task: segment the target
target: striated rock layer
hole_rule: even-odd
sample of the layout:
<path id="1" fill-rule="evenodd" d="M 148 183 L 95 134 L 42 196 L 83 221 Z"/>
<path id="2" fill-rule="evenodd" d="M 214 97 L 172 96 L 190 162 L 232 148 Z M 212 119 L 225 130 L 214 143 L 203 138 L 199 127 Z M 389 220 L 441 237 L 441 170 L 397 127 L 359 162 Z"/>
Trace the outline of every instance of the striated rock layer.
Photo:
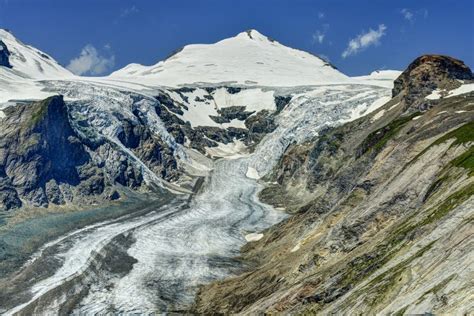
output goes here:
<path id="1" fill-rule="evenodd" d="M 474 239 L 472 235 L 474 210 L 474 92 L 432 100 L 423 98 L 447 80 L 470 79 L 473 74 L 462 62 L 443 56 L 421 56 L 395 81 L 394 98 L 375 112 L 339 127 L 327 129 L 316 138 L 303 144 L 290 145 L 267 180 L 271 183 L 260 195 L 263 200 L 293 213 L 289 219 L 267 230 L 262 239 L 247 244 L 242 250 L 242 257 L 252 266 L 246 273 L 202 287 L 195 304 L 195 311 L 199 313 L 250 314 L 266 313 L 323 314 L 405 314 L 424 313 L 461 314 L 472 312 L 474 308 L 472 301 L 474 273 L 472 269 Z M 423 107 L 411 106 L 422 103 Z"/>

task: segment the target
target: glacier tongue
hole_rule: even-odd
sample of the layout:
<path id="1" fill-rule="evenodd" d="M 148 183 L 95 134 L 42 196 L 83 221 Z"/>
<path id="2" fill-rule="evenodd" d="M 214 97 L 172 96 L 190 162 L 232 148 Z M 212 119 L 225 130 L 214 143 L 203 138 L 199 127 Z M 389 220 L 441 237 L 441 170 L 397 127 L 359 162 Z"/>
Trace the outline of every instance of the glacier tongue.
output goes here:
<path id="1" fill-rule="evenodd" d="M 325 86 L 312 91 L 301 92 L 294 102 L 280 114 L 279 126 L 275 132 L 268 134 L 252 154 L 236 159 L 220 159 L 215 162 L 214 168 L 206 182 L 201 193 L 195 197 L 189 209 L 167 220 L 155 224 L 151 223 L 135 230 L 132 235 L 136 241 L 128 251 L 129 255 L 138 260 L 129 274 L 115 282 L 111 290 L 106 290 L 103 283 L 94 287 L 75 312 L 78 314 L 104 311 L 112 305 L 116 308 L 113 312 L 134 313 L 146 313 L 156 310 L 164 311 L 185 309 L 192 304 L 197 285 L 221 278 L 232 272 L 235 266 L 231 258 L 238 255 L 238 250 L 246 241 L 247 232 L 258 232 L 285 218 L 284 214 L 258 201 L 257 194 L 261 187 L 255 180 L 248 176 L 248 169 L 263 175 L 269 171 L 288 145 L 293 142 L 301 142 L 315 136 L 323 127 L 338 124 L 343 121 L 354 119 L 353 108 L 362 104 L 367 108 L 373 103 L 388 94 L 389 90 L 363 86 Z"/>
<path id="2" fill-rule="evenodd" d="M 145 313 L 186 309 L 192 304 L 195 292 L 200 284 L 219 279 L 239 269 L 239 264 L 233 258 L 238 255 L 240 247 L 246 243 L 245 235 L 257 233 L 287 217 L 284 213 L 260 202 L 256 196 L 261 187 L 253 175 L 263 176 L 269 172 L 290 143 L 306 141 L 317 135 L 322 128 L 354 119 L 374 109 L 373 104 L 390 94 L 389 89 L 360 85 L 328 85 L 308 88 L 288 88 L 285 92 L 293 95 L 292 101 L 277 116 L 278 127 L 273 132 L 266 135 L 252 154 L 244 153 L 239 157 L 224 158 L 214 161 L 212 168 L 201 189 L 186 208 L 180 207 L 178 202 L 168 210 L 150 213 L 130 221 L 119 221 L 104 224 L 96 229 L 78 231 L 72 238 L 60 239 L 56 245 L 59 251 L 56 255 L 63 263 L 55 274 L 32 285 L 33 299 L 9 312 L 18 311 L 29 305 L 45 304 L 39 310 L 52 311 L 66 301 L 68 297 L 57 297 L 50 303 L 40 298 L 50 295 L 59 286 L 65 286 L 74 278 L 81 277 L 93 281 L 86 296 L 76 305 L 75 314 L 112 312 L 119 313 Z M 109 87 L 83 86 L 79 83 L 49 82 L 49 88 L 66 94 L 67 98 L 74 99 L 74 91 L 80 91 L 82 102 L 72 103 L 75 112 L 91 116 L 93 126 L 105 136 L 115 138 L 117 132 L 116 111 L 120 111 L 121 115 L 128 115 L 134 107 L 140 107 L 145 111 L 153 102 L 144 95 L 137 99 L 136 95 Z M 126 254 L 137 261 L 125 275 L 112 275 L 94 270 L 93 266 L 97 253 L 103 253 L 117 236 L 123 236 L 132 241 Z M 156 132 L 166 138 L 166 133 L 156 119 Z M 254 171 L 249 178 L 248 170 Z M 111 254 L 105 254 L 103 260 Z"/>

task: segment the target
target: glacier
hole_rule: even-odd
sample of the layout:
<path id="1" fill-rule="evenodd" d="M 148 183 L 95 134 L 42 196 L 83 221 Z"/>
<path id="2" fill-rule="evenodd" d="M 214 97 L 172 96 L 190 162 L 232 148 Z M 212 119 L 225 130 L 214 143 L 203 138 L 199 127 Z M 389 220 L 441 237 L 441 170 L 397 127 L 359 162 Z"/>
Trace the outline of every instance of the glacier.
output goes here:
<path id="1" fill-rule="evenodd" d="M 199 285 L 231 275 L 244 267 L 235 258 L 243 245 L 286 217 L 285 213 L 259 201 L 258 194 L 265 184 L 262 180 L 272 169 L 287 147 L 293 143 L 302 143 L 316 136 L 322 129 L 354 120 L 375 110 L 391 98 L 391 89 L 387 82 L 399 72 L 385 72 L 359 78 L 347 77 L 316 56 L 286 47 L 252 30 L 214 44 L 188 46 L 167 60 L 152 66 L 131 65 L 106 77 L 86 78 L 73 75 L 45 55 L 18 41 L 2 30 L 0 38 L 9 37 L 7 44 L 17 48 L 12 50 L 17 55 L 25 50 L 30 52 L 26 59 L 12 59 L 15 71 L 0 71 L 0 108 L 12 105 L 17 100 L 33 100 L 56 94 L 63 94 L 71 113 L 72 121 L 85 120 L 92 136 L 106 138 L 128 155 L 142 171 L 147 182 L 156 184 L 176 195 L 167 205 L 156 205 L 136 216 L 126 216 L 81 228 L 46 244 L 22 269 L 35 269 L 39 258 L 52 254 L 58 267 L 44 279 L 30 282 L 22 303 L 3 311 L 7 315 L 23 312 L 47 313 L 58 310 L 74 296 L 73 314 L 106 313 L 146 313 L 187 310 L 192 303 Z M 216 109 L 232 106 L 246 106 L 251 111 L 276 110 L 275 95 L 290 95 L 292 100 L 276 116 L 276 129 L 267 135 L 251 150 L 238 141 L 206 149 L 209 157 L 177 142 L 153 109 L 157 106 L 156 94 L 166 92 L 178 103 L 186 103 L 187 110 L 180 117 L 195 127 L 217 124 L 208 117 L 216 113 Z M 204 177 L 202 187 L 193 193 L 179 184 L 164 181 L 118 140 L 121 118 L 137 120 L 137 112 L 151 130 L 171 147 L 179 164 L 193 177 Z M 103 268 L 122 258 L 132 258 L 133 264 L 119 272 Z M 212 87 L 214 104 L 205 105 L 194 101 L 204 96 L 207 87 Z M 173 88 L 185 86 L 194 90 L 183 94 L 188 100 L 175 93 Z M 241 121 L 232 121 L 219 127 L 244 127 Z M 32 72 L 30 62 L 46 66 Z M 237 93 L 229 93 L 225 87 L 239 88 Z"/>

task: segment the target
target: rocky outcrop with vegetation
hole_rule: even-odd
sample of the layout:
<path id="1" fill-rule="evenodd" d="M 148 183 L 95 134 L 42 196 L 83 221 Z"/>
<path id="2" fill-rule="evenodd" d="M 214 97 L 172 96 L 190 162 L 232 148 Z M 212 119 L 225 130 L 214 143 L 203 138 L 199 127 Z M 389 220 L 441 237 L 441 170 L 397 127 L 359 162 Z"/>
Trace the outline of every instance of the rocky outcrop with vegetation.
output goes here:
<path id="1" fill-rule="evenodd" d="M 7 210 L 22 207 L 40 207 L 73 205 L 84 206 L 120 198 L 120 192 L 127 188 L 137 189 L 145 185 L 143 167 L 133 161 L 121 147 L 107 139 L 97 139 L 87 136 L 85 125 L 79 121 L 71 121 L 67 105 L 61 96 L 54 96 L 38 102 L 19 104 L 3 110 L 5 117 L 1 119 L 2 127 L 0 134 L 0 208 Z M 166 179 L 171 179 L 175 176 L 177 167 L 173 156 L 166 144 L 155 136 L 143 125 L 135 125 L 124 119 L 122 129 L 118 136 L 120 141 L 152 169 Z"/>
<path id="2" fill-rule="evenodd" d="M 284 208 L 292 214 L 288 219 L 263 232 L 263 238 L 247 244 L 242 250 L 241 259 L 247 263 L 247 270 L 237 276 L 201 287 L 194 309 L 197 313 L 249 314 L 272 313 L 353 315 L 358 314 L 464 314 L 473 310 L 472 262 L 474 203 L 474 93 L 442 97 L 436 100 L 424 98 L 435 89 L 453 89 L 473 78 L 471 71 L 461 62 L 450 57 L 429 55 L 417 58 L 395 82 L 392 100 L 371 114 L 341 126 L 327 129 L 312 141 L 290 146 L 271 175 L 266 178 L 268 185 L 259 195 L 266 202 Z"/>

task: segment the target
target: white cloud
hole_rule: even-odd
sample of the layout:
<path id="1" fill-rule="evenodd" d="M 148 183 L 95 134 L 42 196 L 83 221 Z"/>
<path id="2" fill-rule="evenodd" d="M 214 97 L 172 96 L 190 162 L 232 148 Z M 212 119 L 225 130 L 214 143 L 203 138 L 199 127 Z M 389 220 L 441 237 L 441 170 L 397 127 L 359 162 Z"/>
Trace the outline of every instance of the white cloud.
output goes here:
<path id="1" fill-rule="evenodd" d="M 121 11 L 120 18 L 124 18 L 132 14 L 140 12 L 139 11 L 139 10 L 134 4 L 132 7 L 126 8 Z"/>
<path id="2" fill-rule="evenodd" d="M 428 17 L 428 10 L 425 8 L 420 9 L 415 11 L 412 10 L 407 8 L 404 8 L 399 11 L 403 18 L 411 23 L 414 23 L 417 18 L 422 17 L 425 19 Z"/>
<path id="3" fill-rule="evenodd" d="M 325 34 L 318 30 L 319 31 L 317 31 L 312 35 L 313 41 L 314 42 L 319 42 L 317 43 L 322 44 L 324 40 L 325 36 Z"/>
<path id="4" fill-rule="evenodd" d="M 386 27 L 384 24 L 380 24 L 377 30 L 369 29 L 369 31 L 361 34 L 354 38 L 350 40 L 346 49 L 342 54 L 342 57 L 345 58 L 349 56 L 354 55 L 360 52 L 373 45 L 379 44 L 381 37 L 385 35 Z"/>
<path id="5" fill-rule="evenodd" d="M 319 19 L 323 19 L 325 17 L 325 13 L 323 12 L 318 12 L 318 17 Z"/>
<path id="6" fill-rule="evenodd" d="M 412 12 L 408 9 L 407 8 L 403 8 L 400 12 L 406 20 L 411 21 L 409 22 L 413 22 L 414 18 L 414 16 L 413 12 Z"/>
<path id="7" fill-rule="evenodd" d="M 323 43 L 326 36 L 326 34 L 329 28 L 329 24 L 323 24 L 322 26 L 322 30 L 317 30 L 312 36 L 313 43 L 317 43 L 321 44 Z"/>
<path id="8" fill-rule="evenodd" d="M 96 48 L 92 44 L 87 44 L 81 51 L 80 55 L 70 61 L 67 67 L 72 73 L 79 75 L 99 75 L 111 70 L 115 63 L 115 56 L 109 52 L 109 57 L 102 56 Z M 106 45 L 104 48 L 110 51 L 110 45 Z"/>

